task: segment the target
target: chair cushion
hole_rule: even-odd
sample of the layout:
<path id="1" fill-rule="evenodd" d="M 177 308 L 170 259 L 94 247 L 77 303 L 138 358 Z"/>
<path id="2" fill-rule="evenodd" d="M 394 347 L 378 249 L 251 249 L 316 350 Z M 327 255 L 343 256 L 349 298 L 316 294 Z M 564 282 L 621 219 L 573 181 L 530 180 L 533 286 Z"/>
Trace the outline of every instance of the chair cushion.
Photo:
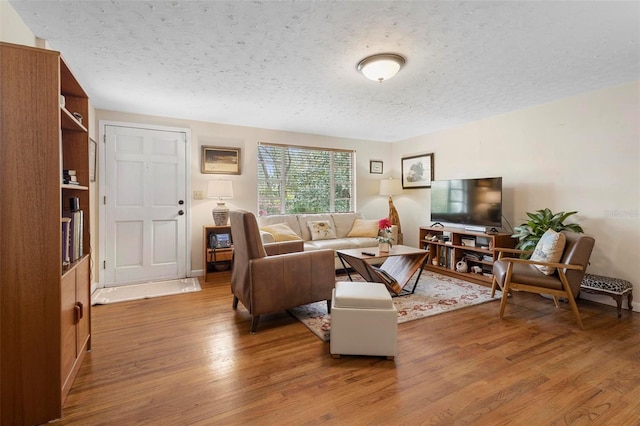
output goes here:
<path id="1" fill-rule="evenodd" d="M 531 260 L 556 263 L 561 260 L 564 250 L 566 242 L 566 236 L 549 228 L 543 235 L 538 242 L 531 257 Z M 552 275 L 555 271 L 555 267 L 551 267 L 542 265 L 533 265 L 546 275 Z"/>
<path id="2" fill-rule="evenodd" d="M 336 307 L 342 308 L 383 309 L 389 309 L 393 308 L 393 303 L 390 295 L 384 284 L 379 283 L 359 282 L 352 282 L 337 282 L 335 288 L 335 298 L 334 302 Z"/>
<path id="3" fill-rule="evenodd" d="M 511 282 L 559 290 L 563 289 L 561 281 L 555 275 L 549 276 L 544 274 L 537 268 L 533 265 L 529 264 L 515 263 L 513 267 Z M 493 268 L 493 274 L 501 285 L 504 286 L 508 265 L 510 263 L 505 260 L 499 260 L 494 263 Z"/>
<path id="4" fill-rule="evenodd" d="M 347 236 L 350 237 L 368 237 L 373 238 L 377 236 L 379 231 L 378 226 L 378 220 L 373 220 L 357 219 L 353 222 L 353 226 Z"/>
<path id="5" fill-rule="evenodd" d="M 310 234 L 313 241 L 317 240 L 336 239 L 336 234 L 334 230 L 329 221 L 308 221 L 307 225 L 309 228 Z"/>
<path id="6" fill-rule="evenodd" d="M 261 230 L 269 233 L 273 235 L 275 242 L 302 240 L 302 238 L 295 233 L 287 224 L 283 223 L 276 224 L 265 226 L 260 227 Z"/>

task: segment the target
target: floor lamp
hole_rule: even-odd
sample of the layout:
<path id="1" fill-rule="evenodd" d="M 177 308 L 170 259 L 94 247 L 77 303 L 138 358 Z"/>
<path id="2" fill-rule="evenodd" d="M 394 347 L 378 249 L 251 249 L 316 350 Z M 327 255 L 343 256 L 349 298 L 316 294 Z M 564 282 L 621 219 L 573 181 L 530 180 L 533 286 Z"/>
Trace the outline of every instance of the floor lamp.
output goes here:
<path id="1" fill-rule="evenodd" d="M 401 180 L 389 178 L 380 181 L 380 188 L 379 195 L 384 196 L 389 196 L 388 202 L 389 208 L 388 218 L 392 225 L 396 225 L 398 228 L 398 240 L 394 243 L 399 244 L 403 244 L 403 236 L 399 216 L 397 211 L 393 203 L 392 196 L 401 194 L 402 192 Z"/>

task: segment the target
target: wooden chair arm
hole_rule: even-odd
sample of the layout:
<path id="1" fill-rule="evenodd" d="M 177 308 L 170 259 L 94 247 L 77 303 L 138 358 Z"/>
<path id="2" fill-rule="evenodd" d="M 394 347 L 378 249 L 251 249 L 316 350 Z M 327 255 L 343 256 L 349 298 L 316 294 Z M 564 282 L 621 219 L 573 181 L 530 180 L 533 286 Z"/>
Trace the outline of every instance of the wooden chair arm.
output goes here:
<path id="1" fill-rule="evenodd" d="M 523 255 L 525 254 L 529 254 L 533 253 L 533 250 L 523 250 L 510 248 L 502 247 L 495 247 L 494 251 L 498 252 L 498 260 L 504 259 L 503 255 L 504 253 L 515 254 Z"/>
<path id="2" fill-rule="evenodd" d="M 551 262 L 537 261 L 528 259 L 512 258 L 504 258 L 500 259 L 500 260 L 512 263 L 532 264 L 559 268 L 559 269 L 582 270 L 584 268 L 580 265 L 576 265 L 559 263 Z"/>
<path id="3" fill-rule="evenodd" d="M 494 250 L 498 252 L 510 253 L 517 254 L 528 254 L 533 253 L 533 250 L 523 250 L 510 248 L 502 247 L 495 247 Z"/>

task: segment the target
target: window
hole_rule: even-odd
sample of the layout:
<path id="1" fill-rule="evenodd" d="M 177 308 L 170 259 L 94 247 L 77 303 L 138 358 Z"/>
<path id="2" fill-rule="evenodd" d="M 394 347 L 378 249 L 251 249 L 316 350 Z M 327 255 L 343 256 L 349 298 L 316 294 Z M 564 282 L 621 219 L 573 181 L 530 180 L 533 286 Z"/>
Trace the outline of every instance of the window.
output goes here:
<path id="1" fill-rule="evenodd" d="M 353 151 L 280 145 L 261 143 L 258 147 L 258 208 L 260 216 L 280 214 L 305 213 L 349 212 L 354 210 L 355 188 L 354 176 L 355 152 Z"/>

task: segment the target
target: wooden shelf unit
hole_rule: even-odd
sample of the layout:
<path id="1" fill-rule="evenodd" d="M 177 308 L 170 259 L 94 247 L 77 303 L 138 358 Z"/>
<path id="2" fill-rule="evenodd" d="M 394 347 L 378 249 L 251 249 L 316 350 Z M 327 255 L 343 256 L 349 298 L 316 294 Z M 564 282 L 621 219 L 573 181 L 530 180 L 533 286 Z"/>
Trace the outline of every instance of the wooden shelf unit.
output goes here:
<path id="1" fill-rule="evenodd" d="M 429 259 L 424 269 L 484 285 L 491 285 L 492 278 L 491 273 L 492 266 L 498 255 L 494 247 L 504 247 L 511 248 L 515 246 L 516 240 L 511 237 L 511 233 L 500 232 L 496 234 L 490 234 L 466 230 L 459 228 L 443 228 L 419 227 L 419 240 L 420 248 L 429 250 L 430 254 Z M 469 271 L 465 273 L 456 271 L 456 264 L 465 256 L 468 265 Z M 484 272 L 479 274 L 471 271 L 472 266 L 480 266 Z M 449 235 L 449 241 L 434 240 L 433 237 L 440 238 Z M 474 241 L 475 246 L 465 245 L 462 240 Z M 472 259 L 471 256 L 478 257 L 478 259 Z M 432 262 L 436 260 L 436 265 Z"/>
<path id="2" fill-rule="evenodd" d="M 223 226 L 203 226 L 203 250 L 204 260 L 203 264 L 204 280 L 206 282 L 216 281 L 217 276 L 222 272 L 230 273 L 233 266 L 233 245 L 229 248 L 216 248 L 215 251 L 209 246 L 209 237 L 211 233 L 227 233 L 231 237 L 231 230 L 230 226 L 227 225 Z"/>
<path id="3" fill-rule="evenodd" d="M 61 418 L 62 405 L 90 345 L 90 245 L 89 135 L 87 126 L 80 123 L 71 112 L 76 112 L 88 119 L 89 105 L 87 96 L 62 59 L 59 52 L 0 42 L 0 64 L 2 103 L 0 122 L 0 158 L 3 164 L 0 170 L 0 259 L 0 309 L 2 313 L 0 355 L 1 393 L 0 424 L 40 424 Z M 62 265 L 61 218 L 64 210 L 69 209 L 69 197 L 78 197 L 80 208 L 83 212 L 83 250 L 79 259 L 67 266 Z M 63 169 L 76 169 L 80 186 L 61 184 Z M 65 96 L 65 107 L 60 106 L 60 94 Z"/>

